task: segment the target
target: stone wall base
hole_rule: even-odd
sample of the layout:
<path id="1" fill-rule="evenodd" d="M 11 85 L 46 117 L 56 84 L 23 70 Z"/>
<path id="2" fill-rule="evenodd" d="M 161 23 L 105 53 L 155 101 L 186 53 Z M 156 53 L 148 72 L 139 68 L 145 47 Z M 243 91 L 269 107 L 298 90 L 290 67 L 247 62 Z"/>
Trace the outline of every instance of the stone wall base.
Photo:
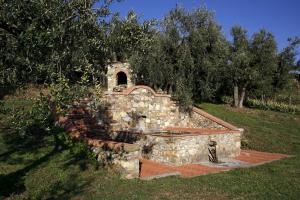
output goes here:
<path id="1" fill-rule="evenodd" d="M 107 145 L 105 148 L 101 147 L 94 147 L 93 151 L 97 154 L 97 161 L 103 165 L 110 166 L 115 166 L 114 168 L 118 170 L 123 178 L 127 179 L 138 178 L 139 176 L 139 172 L 140 168 L 139 163 L 140 153 L 139 148 L 137 149 L 130 149 L 126 148 L 118 149 L 109 149 Z"/>
<path id="2" fill-rule="evenodd" d="M 216 153 L 219 161 L 223 159 L 233 158 L 239 155 L 240 151 L 241 143 L 240 144 L 241 133 L 227 133 L 223 134 L 196 135 L 165 136 L 148 135 L 145 143 L 151 143 L 151 150 L 148 149 L 147 155 L 143 155 L 151 160 L 172 165 L 178 165 L 196 163 L 203 161 L 209 161 L 209 146 L 212 142 L 216 144 Z"/>
<path id="3" fill-rule="evenodd" d="M 126 160 L 117 160 L 113 163 L 116 165 L 120 168 L 120 171 L 122 178 L 128 179 L 139 178 L 140 166 L 139 160 L 137 157 L 136 159 Z"/>

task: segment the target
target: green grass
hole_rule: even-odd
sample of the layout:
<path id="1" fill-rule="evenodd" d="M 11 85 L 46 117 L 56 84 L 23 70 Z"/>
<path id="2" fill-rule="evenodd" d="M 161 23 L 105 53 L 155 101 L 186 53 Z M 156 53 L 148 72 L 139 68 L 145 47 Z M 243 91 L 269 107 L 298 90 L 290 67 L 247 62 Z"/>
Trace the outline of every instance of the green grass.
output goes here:
<path id="1" fill-rule="evenodd" d="M 191 178 L 170 177 L 150 181 L 132 180 L 122 180 L 113 171 L 101 168 L 97 170 L 87 161 L 74 158 L 68 149 L 60 151 L 53 151 L 53 139 L 49 136 L 42 140 L 29 143 L 18 137 L 12 137 L 14 130 L 7 127 L 6 115 L 0 114 L 0 198 L 4 196 L 14 199 L 116 199 L 299 199 L 300 195 L 300 116 L 296 115 L 250 109 L 236 110 L 224 105 L 200 104 L 201 108 L 229 122 L 246 129 L 244 141 L 245 148 L 271 152 L 285 153 L 296 156 L 268 164 L 246 169 L 242 169 L 221 173 Z M 17 105 L 11 102 L 6 102 L 6 106 Z"/>
<path id="2" fill-rule="evenodd" d="M 230 106 L 209 104 L 203 104 L 199 106 L 211 114 L 219 117 L 224 120 L 232 123 L 239 127 L 246 129 L 244 135 L 246 140 L 248 140 L 248 148 L 263 151 L 275 152 L 280 153 L 284 153 L 294 155 L 300 154 L 300 115 L 290 114 L 278 112 L 257 110 L 255 109 L 245 109 L 241 110 L 232 108 Z"/>

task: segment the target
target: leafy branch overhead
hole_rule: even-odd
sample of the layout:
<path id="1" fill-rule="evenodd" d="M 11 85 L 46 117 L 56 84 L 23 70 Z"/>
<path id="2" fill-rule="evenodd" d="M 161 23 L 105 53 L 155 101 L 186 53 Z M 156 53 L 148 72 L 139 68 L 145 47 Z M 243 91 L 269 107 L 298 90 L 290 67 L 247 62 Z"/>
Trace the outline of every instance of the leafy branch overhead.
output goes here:
<path id="1" fill-rule="evenodd" d="M 129 11 L 125 18 L 111 11 L 110 5 L 119 1 L 95 0 L 71 0 L 67 1 L 49 0 L 17 0 L 13 1 L 5 0 L 0 0 L 0 88 L 18 87 L 24 84 L 32 83 L 37 84 L 50 84 L 64 77 L 74 84 L 81 80 L 81 76 L 86 76 L 86 83 L 105 83 L 106 63 L 112 61 L 129 61 L 132 67 L 133 76 L 137 84 L 146 84 L 157 90 L 161 89 L 171 94 L 186 109 L 196 101 L 218 101 L 222 95 L 234 95 L 234 105 L 242 108 L 244 100 L 248 96 L 261 99 L 268 98 L 287 87 L 293 78 L 288 71 L 297 69 L 296 59 L 297 48 L 300 43 L 299 37 L 289 38 L 289 44 L 282 51 L 278 51 L 274 35 L 263 28 L 250 37 L 245 29 L 239 26 L 232 27 L 231 33 L 233 41 L 226 39 L 219 24 L 216 20 L 214 13 L 203 6 L 193 10 L 187 10 L 178 6 L 173 9 L 161 20 L 143 20 L 133 11 Z M 89 75 L 84 74 L 88 69 Z"/>
<path id="2" fill-rule="evenodd" d="M 1 71 L 0 80 L 2 84 L 10 84 L 32 82 L 39 83 L 50 82 L 55 79 L 59 74 L 63 74 L 73 80 L 79 78 L 75 70 L 91 64 L 100 71 L 108 51 L 108 44 L 106 44 L 106 30 L 107 24 L 105 20 L 109 13 L 108 8 L 109 4 L 105 2 L 97 5 L 101 6 L 95 10 L 92 6 L 97 2 L 93 0 L 77 1 L 56 1 L 34 0 L 24 1 L 20 0 L 12 1 L 1 0 L 0 20 L 1 54 L 0 65 Z M 31 75 L 30 81 L 26 76 Z"/>

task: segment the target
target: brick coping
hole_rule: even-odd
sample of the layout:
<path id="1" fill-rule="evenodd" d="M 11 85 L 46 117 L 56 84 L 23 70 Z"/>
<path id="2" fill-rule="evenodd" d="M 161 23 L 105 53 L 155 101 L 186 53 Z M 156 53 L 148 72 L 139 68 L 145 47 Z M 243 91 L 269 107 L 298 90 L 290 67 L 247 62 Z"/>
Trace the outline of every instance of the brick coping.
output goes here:
<path id="1" fill-rule="evenodd" d="M 226 134 L 238 134 L 242 132 L 238 130 L 227 130 L 209 129 L 195 128 L 177 127 L 167 127 L 161 130 L 164 131 L 170 131 L 171 133 L 160 133 L 148 134 L 150 135 L 162 137 L 177 137 L 194 136 L 207 135 Z M 172 134 L 172 131 L 177 132 L 176 134 L 174 133 Z"/>

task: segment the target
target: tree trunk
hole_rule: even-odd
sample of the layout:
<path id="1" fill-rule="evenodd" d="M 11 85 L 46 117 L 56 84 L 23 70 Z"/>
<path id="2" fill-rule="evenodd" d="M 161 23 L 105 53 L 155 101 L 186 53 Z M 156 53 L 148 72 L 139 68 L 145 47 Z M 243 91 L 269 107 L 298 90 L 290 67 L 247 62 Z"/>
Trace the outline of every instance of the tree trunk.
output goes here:
<path id="1" fill-rule="evenodd" d="M 239 103 L 239 90 L 237 85 L 234 85 L 234 107 L 238 107 Z"/>
<path id="2" fill-rule="evenodd" d="M 243 108 L 243 103 L 244 101 L 246 88 L 244 87 L 243 86 L 241 93 L 239 101 L 239 108 Z"/>
<path id="3" fill-rule="evenodd" d="M 173 92 L 172 85 L 173 84 L 170 84 L 168 90 L 168 94 L 171 94 L 171 96 Z"/>

